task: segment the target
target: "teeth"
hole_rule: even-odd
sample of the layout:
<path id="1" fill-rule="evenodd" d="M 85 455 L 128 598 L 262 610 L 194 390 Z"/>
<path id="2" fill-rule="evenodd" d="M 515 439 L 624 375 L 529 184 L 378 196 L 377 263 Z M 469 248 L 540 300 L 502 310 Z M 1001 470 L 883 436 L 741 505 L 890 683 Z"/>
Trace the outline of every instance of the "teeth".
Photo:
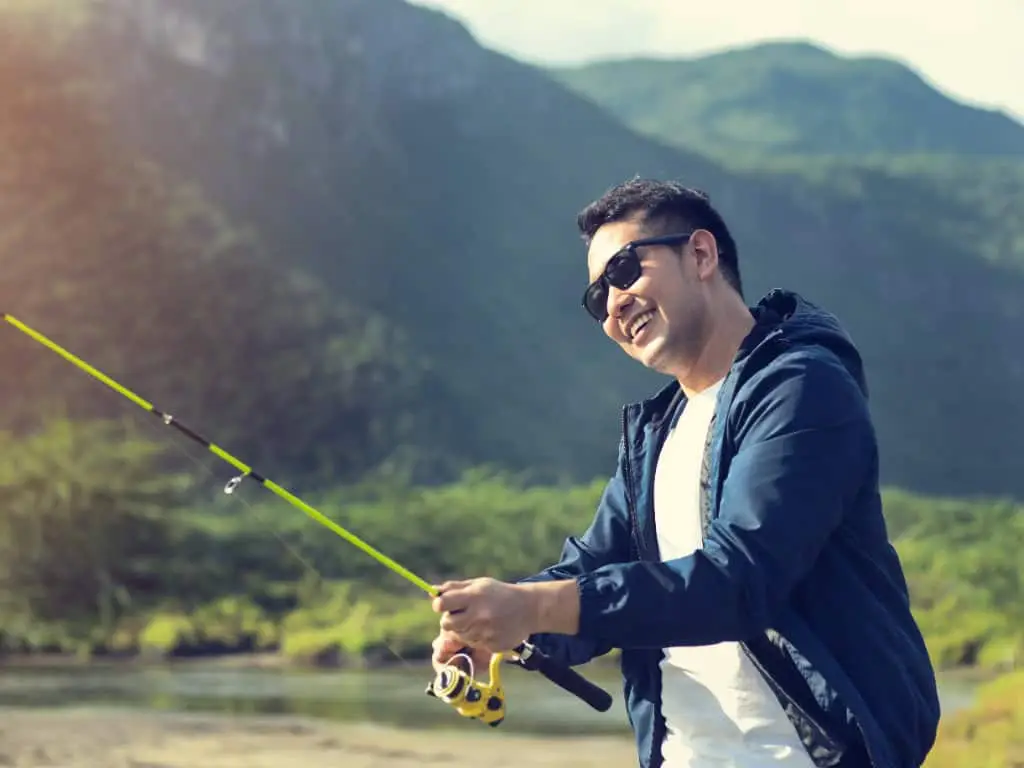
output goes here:
<path id="1" fill-rule="evenodd" d="M 654 314 L 653 311 L 648 311 L 643 313 L 634 319 L 630 325 L 628 331 L 630 338 L 634 337 L 642 325 L 643 325 L 652 318 Z"/>

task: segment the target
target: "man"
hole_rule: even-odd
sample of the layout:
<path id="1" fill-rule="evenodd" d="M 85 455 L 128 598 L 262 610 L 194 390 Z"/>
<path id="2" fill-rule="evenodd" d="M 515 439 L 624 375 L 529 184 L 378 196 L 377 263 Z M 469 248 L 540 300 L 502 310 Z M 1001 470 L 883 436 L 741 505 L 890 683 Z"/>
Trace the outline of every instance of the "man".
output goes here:
<path id="1" fill-rule="evenodd" d="M 751 308 L 743 299 L 736 243 L 705 195 L 674 183 L 636 180 L 615 187 L 580 212 L 578 224 L 588 249 L 589 284 L 583 303 L 605 334 L 634 359 L 674 380 L 652 398 L 626 407 L 617 471 L 608 483 L 588 531 L 566 540 L 560 563 L 514 585 L 483 578 L 442 584 L 433 609 L 443 615 L 432 662 L 440 666 L 459 648 L 471 646 L 479 662 L 528 638 L 557 659 L 575 666 L 619 647 L 626 702 L 642 766 L 765 768 L 913 768 L 921 765 L 934 740 L 940 712 L 933 669 L 909 607 L 907 588 L 896 553 L 888 541 L 879 494 L 879 459 L 859 353 L 835 318 L 791 292 L 773 291 Z"/>

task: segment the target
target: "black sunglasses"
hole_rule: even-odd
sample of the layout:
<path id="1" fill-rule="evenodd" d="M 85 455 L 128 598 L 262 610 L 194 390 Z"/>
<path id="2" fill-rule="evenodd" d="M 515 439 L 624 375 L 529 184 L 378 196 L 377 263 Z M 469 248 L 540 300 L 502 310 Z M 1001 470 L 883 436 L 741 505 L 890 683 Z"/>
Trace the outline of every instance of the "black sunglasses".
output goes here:
<path id="1" fill-rule="evenodd" d="M 607 301 L 610 285 L 622 291 L 628 289 L 640 276 L 642 272 L 639 256 L 636 249 L 643 246 L 676 244 L 687 241 L 693 233 L 676 233 L 661 236 L 639 239 L 626 244 L 609 259 L 601 275 L 587 287 L 582 300 L 582 305 L 595 320 L 602 323 L 607 317 Z"/>

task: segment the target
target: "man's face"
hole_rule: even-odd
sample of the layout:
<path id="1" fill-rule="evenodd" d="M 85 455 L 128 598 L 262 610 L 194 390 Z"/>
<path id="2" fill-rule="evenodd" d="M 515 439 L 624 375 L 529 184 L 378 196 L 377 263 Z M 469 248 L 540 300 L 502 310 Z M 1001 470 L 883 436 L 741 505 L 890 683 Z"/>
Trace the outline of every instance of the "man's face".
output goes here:
<path id="1" fill-rule="evenodd" d="M 702 345 L 708 309 L 705 288 L 698 271 L 692 243 L 687 243 L 680 257 L 678 246 L 658 245 L 637 247 L 641 268 L 640 276 L 627 289 L 609 288 L 606 317 L 602 324 L 604 332 L 629 355 L 646 366 L 663 373 L 674 374 Z M 588 281 L 596 280 L 602 273 L 609 259 L 629 243 L 647 236 L 637 221 L 619 221 L 604 225 L 595 233 L 588 250 Z"/>

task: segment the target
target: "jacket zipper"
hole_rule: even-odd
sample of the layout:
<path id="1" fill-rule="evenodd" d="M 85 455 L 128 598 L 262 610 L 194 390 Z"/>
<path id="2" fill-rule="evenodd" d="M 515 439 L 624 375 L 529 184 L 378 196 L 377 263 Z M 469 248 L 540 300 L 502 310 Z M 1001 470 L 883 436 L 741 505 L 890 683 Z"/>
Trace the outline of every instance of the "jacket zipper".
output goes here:
<path id="1" fill-rule="evenodd" d="M 828 734 L 827 730 L 812 716 L 779 686 L 774 679 L 767 671 L 749 648 L 745 642 L 740 642 L 739 646 L 747 657 L 773 689 L 781 692 L 790 706 L 792 707 L 816 729 L 820 738 L 824 739 L 830 744 L 834 746 L 834 742 Z"/>
<path id="2" fill-rule="evenodd" d="M 646 551 L 645 542 L 639 526 L 639 516 L 635 507 L 635 489 L 633 483 L 633 478 L 630 445 L 627 430 L 627 408 L 623 409 L 622 423 L 623 431 L 625 471 L 626 475 L 626 498 L 632 529 L 632 544 L 635 549 L 635 556 L 637 560 L 644 560 Z M 659 759 L 661 747 L 661 741 L 664 737 L 664 732 L 659 734 L 658 730 L 655 726 L 652 730 L 650 745 L 646 765 L 650 766 L 661 765 Z"/>
<path id="3" fill-rule="evenodd" d="M 628 405 L 622 409 L 622 430 L 626 502 L 631 524 L 631 546 L 634 550 L 636 560 L 643 560 L 642 554 L 643 550 L 637 514 L 634 501 L 635 496 L 633 484 L 631 454 L 627 428 Z M 654 766 L 661 746 L 656 737 L 658 729 L 652 728 L 650 750 L 648 755 L 647 766 Z"/>
<path id="4" fill-rule="evenodd" d="M 712 417 L 705 440 L 702 458 L 701 478 L 702 494 L 699 503 L 699 511 L 701 518 L 701 546 L 703 546 L 713 515 L 712 511 L 708 509 L 705 496 L 709 485 L 712 481 L 709 471 L 711 465 L 710 452 L 718 415 L 717 410 Z M 738 644 L 745 655 L 774 690 L 779 691 L 791 706 L 817 730 L 819 737 L 830 743 L 834 743 L 820 723 L 790 697 L 768 672 L 750 649 L 746 643 L 741 641 Z"/>
<path id="5" fill-rule="evenodd" d="M 622 431 L 624 462 L 625 490 L 626 502 L 631 524 L 631 545 L 635 551 L 636 560 L 642 559 L 641 552 L 642 552 L 638 519 L 634 503 L 634 495 L 630 447 L 627 430 L 627 420 L 628 406 L 622 408 Z"/>

